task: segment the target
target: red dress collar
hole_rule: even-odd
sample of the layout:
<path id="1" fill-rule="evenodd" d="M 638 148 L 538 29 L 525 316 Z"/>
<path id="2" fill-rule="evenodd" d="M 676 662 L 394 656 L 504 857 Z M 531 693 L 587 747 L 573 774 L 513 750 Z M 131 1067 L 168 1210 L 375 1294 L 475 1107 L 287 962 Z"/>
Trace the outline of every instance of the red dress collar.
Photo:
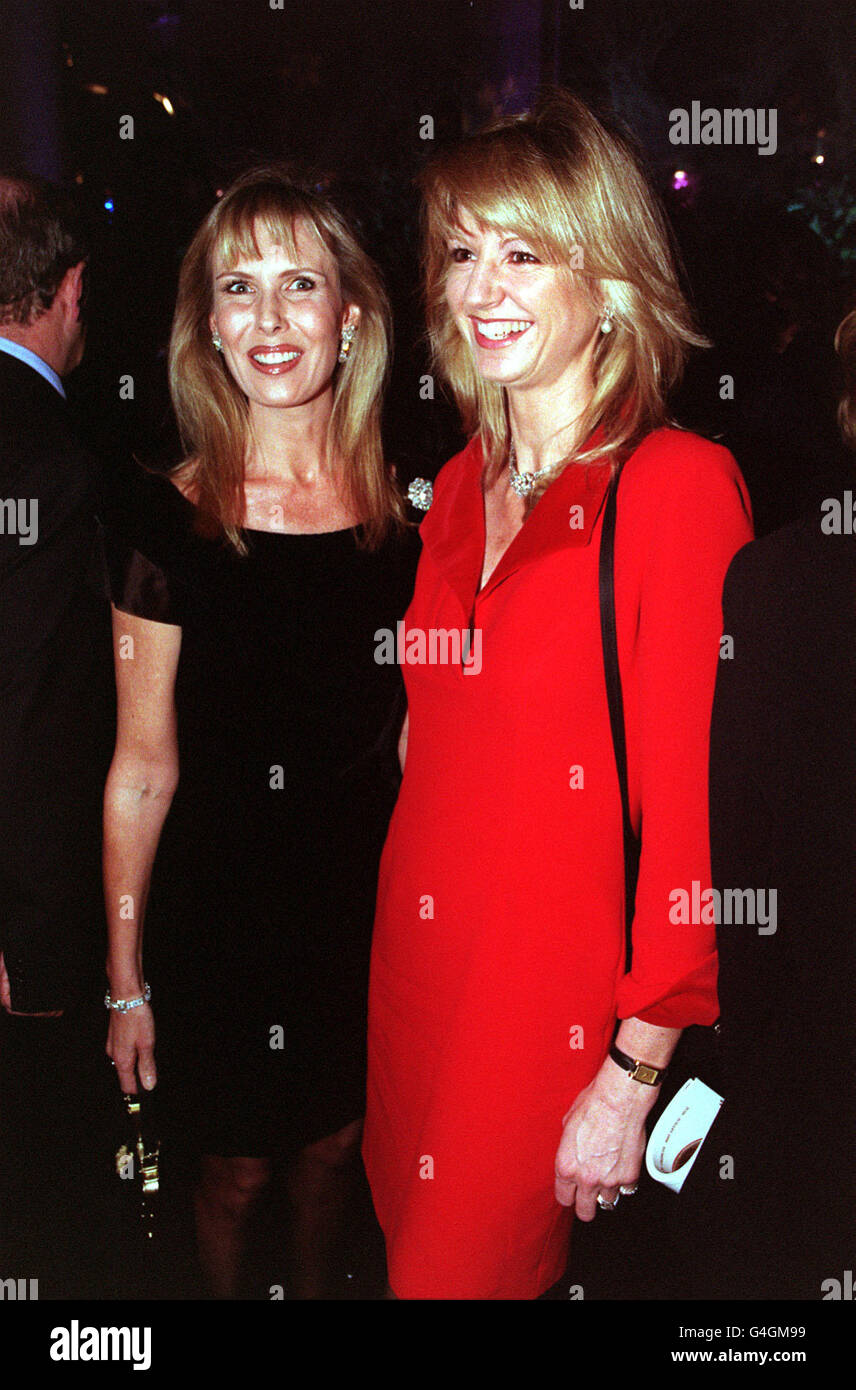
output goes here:
<path id="1" fill-rule="evenodd" d="M 475 436 L 461 453 L 450 460 L 436 484 L 433 503 L 419 528 L 424 546 L 460 600 L 468 619 L 472 611 L 484 558 L 485 538 L 484 502 L 481 483 L 484 461 L 481 440 Z M 478 595 L 480 600 L 521 567 L 558 550 L 588 545 L 605 497 L 612 471 L 609 462 L 568 465 L 544 492 Z M 586 447 L 591 447 L 599 435 L 596 430 Z"/>

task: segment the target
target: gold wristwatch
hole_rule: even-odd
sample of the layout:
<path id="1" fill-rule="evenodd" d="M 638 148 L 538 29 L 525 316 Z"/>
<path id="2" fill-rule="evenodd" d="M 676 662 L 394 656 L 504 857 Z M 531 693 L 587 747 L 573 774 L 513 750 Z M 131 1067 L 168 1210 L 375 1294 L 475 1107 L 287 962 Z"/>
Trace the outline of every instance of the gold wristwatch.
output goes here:
<path id="1" fill-rule="evenodd" d="M 629 1078 L 642 1084 L 652 1086 L 658 1086 L 668 1074 L 668 1067 L 655 1067 L 639 1059 L 635 1059 L 622 1051 L 613 1043 L 608 1054 L 614 1062 L 629 1074 Z"/>

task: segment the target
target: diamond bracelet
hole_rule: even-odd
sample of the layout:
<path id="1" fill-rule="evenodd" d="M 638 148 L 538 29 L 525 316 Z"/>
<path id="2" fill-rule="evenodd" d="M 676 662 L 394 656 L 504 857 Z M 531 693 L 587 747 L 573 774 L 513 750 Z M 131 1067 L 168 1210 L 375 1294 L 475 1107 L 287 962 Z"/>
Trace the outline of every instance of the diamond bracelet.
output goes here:
<path id="1" fill-rule="evenodd" d="M 147 982 L 144 986 L 144 994 L 128 1000 L 120 999 L 113 1000 L 108 990 L 104 1002 L 106 1008 L 122 1013 L 129 1011 L 149 1002 L 151 998 L 151 989 Z"/>

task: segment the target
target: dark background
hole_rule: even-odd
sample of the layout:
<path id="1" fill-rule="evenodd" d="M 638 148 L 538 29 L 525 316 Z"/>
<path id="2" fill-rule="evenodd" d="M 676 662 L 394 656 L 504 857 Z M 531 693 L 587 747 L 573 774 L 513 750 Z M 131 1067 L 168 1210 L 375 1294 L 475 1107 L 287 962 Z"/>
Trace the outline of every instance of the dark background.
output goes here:
<path id="1" fill-rule="evenodd" d="M 196 227 L 233 174 L 262 157 L 286 158 L 310 167 L 315 181 L 339 190 L 383 271 L 396 313 L 396 353 L 386 421 L 388 451 L 402 478 L 433 474 L 460 442 L 453 406 L 441 394 L 427 400 L 419 383 L 429 368 L 421 335 L 414 173 L 440 141 L 527 106 L 541 83 L 560 82 L 622 117 L 643 147 L 651 177 L 670 214 L 685 266 L 687 289 L 713 348 L 696 355 L 674 409 L 680 421 L 722 439 L 734 450 L 749 482 L 759 531 L 772 529 L 848 483 L 852 475 L 835 438 L 834 405 L 838 379 L 832 349 L 834 326 L 853 301 L 856 252 L 856 5 L 850 0 L 587 0 L 579 10 L 564 0 L 285 0 L 281 10 L 262 0 L 0 0 L 0 167 L 21 168 L 77 186 L 95 229 L 88 352 L 68 386 L 86 436 L 109 460 L 131 454 L 165 465 L 179 456 L 166 389 L 165 355 L 181 257 Z M 669 111 L 697 100 L 704 106 L 776 109 L 778 149 L 767 157 L 750 147 L 672 147 Z M 171 1274 L 158 1264 L 148 1296 L 185 1296 L 191 1286 L 179 1263 Z M 379 1249 L 367 1215 L 349 1266 L 359 1271 L 363 1245 Z M 667 1298 L 683 1287 L 677 1275 L 650 1294 Z M 134 399 L 120 398 L 120 377 L 133 377 Z M 134 139 L 120 139 L 120 120 L 134 119 Z M 626 1244 L 607 1269 L 612 1289 L 618 1259 L 627 1263 Z M 722 399 L 722 376 L 733 378 L 733 398 Z"/>
<path id="2" fill-rule="evenodd" d="M 675 408 L 681 422 L 723 439 L 735 451 L 750 483 L 760 531 L 795 516 L 833 486 L 842 470 L 833 428 L 836 376 L 831 344 L 835 324 L 852 298 L 856 248 L 856 9 L 850 0 L 657 0 L 519 0 L 283 0 L 282 10 L 261 0 L 2 0 L 0 162 L 77 184 L 97 225 L 89 351 L 70 385 L 91 442 L 109 454 L 134 452 L 155 463 L 178 457 L 165 384 L 165 353 L 181 255 L 196 227 L 229 177 L 257 158 L 292 159 L 340 193 L 386 277 L 396 318 L 396 355 L 387 415 L 387 447 L 403 478 L 431 475 L 460 442 L 453 411 L 441 395 L 425 400 L 419 379 L 428 369 L 421 336 L 414 173 L 436 142 L 528 105 L 540 84 L 558 81 L 618 113 L 641 143 L 655 184 L 670 213 L 686 267 L 688 289 L 715 350 L 697 356 Z M 692 104 L 777 109 L 777 149 L 772 156 L 739 146 L 674 147 L 669 142 L 669 111 Z M 134 377 L 134 400 L 120 400 L 119 377 Z M 134 118 L 134 139 L 120 139 L 120 117 Z M 733 400 L 721 400 L 721 376 L 734 377 Z M 433 139 L 423 139 L 426 115 L 433 121 Z"/>

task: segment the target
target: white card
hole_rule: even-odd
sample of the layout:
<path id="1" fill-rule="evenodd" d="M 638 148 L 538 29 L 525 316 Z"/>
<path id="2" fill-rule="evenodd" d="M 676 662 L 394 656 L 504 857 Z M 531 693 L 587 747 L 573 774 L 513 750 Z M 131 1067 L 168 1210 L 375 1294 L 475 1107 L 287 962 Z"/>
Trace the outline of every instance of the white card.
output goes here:
<path id="1" fill-rule="evenodd" d="M 677 1192 L 681 1190 L 723 1102 L 723 1098 L 697 1078 L 691 1078 L 681 1088 L 659 1118 L 650 1136 L 646 1151 L 646 1168 L 651 1177 Z"/>

